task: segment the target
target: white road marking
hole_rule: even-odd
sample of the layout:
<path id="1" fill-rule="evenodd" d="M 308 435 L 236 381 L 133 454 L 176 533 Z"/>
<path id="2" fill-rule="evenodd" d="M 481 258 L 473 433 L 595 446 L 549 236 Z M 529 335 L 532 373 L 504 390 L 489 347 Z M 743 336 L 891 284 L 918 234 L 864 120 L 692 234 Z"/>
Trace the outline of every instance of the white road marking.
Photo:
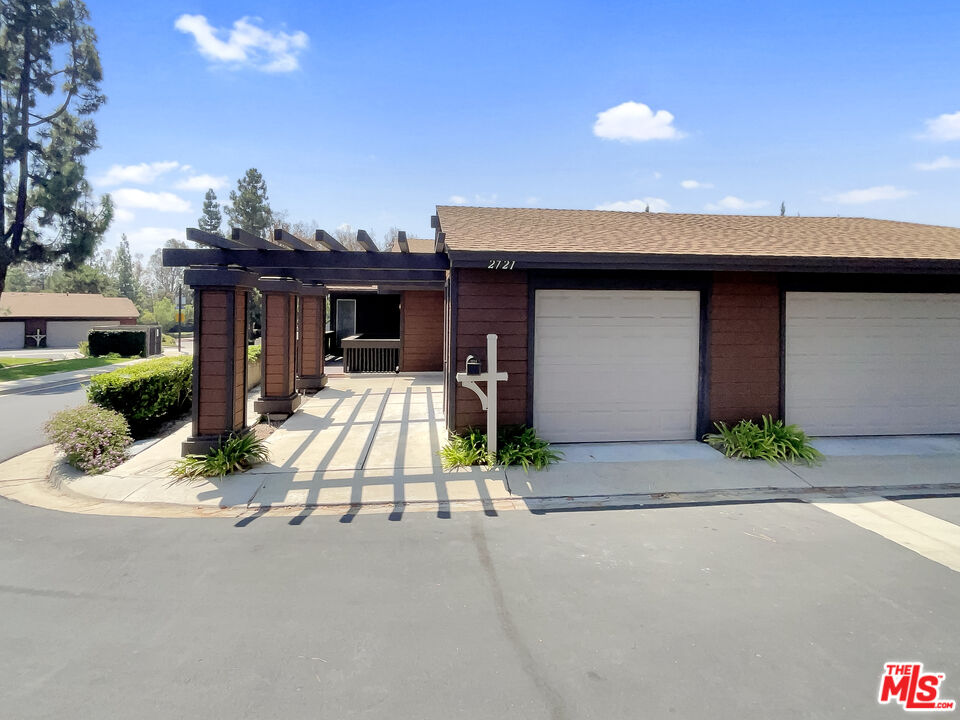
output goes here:
<path id="1" fill-rule="evenodd" d="M 810 504 L 875 533 L 955 571 L 960 572 L 960 527 L 949 522 L 902 504 L 877 496 L 853 498 L 833 498 L 825 497 L 809 500 Z"/>

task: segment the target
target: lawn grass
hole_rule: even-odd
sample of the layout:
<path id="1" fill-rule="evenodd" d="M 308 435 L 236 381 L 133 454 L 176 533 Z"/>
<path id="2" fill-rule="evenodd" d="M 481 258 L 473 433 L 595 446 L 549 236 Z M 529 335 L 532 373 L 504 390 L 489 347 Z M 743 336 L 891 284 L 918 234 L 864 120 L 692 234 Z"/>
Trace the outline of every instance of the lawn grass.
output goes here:
<path id="1" fill-rule="evenodd" d="M 0 368 L 12 367 L 22 365 L 50 362 L 50 358 L 17 358 L 0 358 Z"/>
<path id="2" fill-rule="evenodd" d="M 42 376 L 54 373 L 100 367 L 124 362 L 137 358 L 122 358 L 88 357 L 76 359 L 19 364 L 12 367 L 6 367 L 0 368 L 0 381 L 17 380 Z"/>

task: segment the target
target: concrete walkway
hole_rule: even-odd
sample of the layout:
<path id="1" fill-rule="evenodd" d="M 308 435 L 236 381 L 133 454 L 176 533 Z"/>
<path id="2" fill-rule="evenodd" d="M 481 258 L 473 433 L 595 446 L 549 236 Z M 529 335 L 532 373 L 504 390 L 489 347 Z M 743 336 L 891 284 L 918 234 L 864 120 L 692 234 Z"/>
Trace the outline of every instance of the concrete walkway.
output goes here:
<path id="1" fill-rule="evenodd" d="M 484 508 L 507 505 L 535 508 L 554 502 L 599 505 L 674 498 L 802 497 L 815 492 L 876 492 L 880 489 L 960 491 L 960 436 L 881 438 L 821 439 L 814 443 L 827 457 L 822 465 L 813 467 L 730 460 L 700 442 L 619 443 L 559 445 L 566 459 L 544 471 L 525 472 L 520 468 L 477 468 L 443 472 L 438 454 L 446 435 L 442 406 L 442 379 L 439 374 L 333 377 L 328 387 L 306 400 L 299 410 L 267 439 L 271 461 L 248 472 L 226 478 L 187 482 L 174 480 L 168 475 L 190 430 L 188 422 L 163 439 L 137 444 L 134 457 L 111 472 L 88 477 L 60 464 L 56 475 L 65 490 L 92 501 L 218 509 L 332 507 L 476 504 Z M 16 467 L 16 458 L 0 466 L 0 482 L 12 473 L 21 478 L 35 471 Z"/>

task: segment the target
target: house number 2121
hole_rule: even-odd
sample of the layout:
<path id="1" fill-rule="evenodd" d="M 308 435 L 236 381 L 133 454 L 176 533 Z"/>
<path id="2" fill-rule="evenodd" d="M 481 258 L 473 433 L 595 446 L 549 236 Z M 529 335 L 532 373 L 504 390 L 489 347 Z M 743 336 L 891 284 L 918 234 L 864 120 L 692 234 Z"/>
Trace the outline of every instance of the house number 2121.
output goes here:
<path id="1" fill-rule="evenodd" d="M 488 265 L 488 269 L 497 269 L 510 270 L 514 269 L 516 261 L 514 260 L 489 260 Z"/>

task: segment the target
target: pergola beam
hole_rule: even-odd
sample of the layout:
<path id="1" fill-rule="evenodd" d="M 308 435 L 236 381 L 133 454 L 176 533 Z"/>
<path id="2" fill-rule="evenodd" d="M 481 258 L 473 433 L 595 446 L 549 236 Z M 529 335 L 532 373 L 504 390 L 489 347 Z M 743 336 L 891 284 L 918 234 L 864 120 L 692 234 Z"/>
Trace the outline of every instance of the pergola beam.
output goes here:
<path id="1" fill-rule="evenodd" d="M 317 229 L 315 235 L 316 241 L 329 250 L 340 252 L 348 252 L 348 249 L 328 233 L 321 229 Z"/>
<path id="2" fill-rule="evenodd" d="M 367 232 L 363 230 L 357 230 L 357 241 L 365 251 L 375 253 L 380 251 L 376 244 L 371 238 Z"/>
<path id="3" fill-rule="evenodd" d="M 265 250 L 278 249 L 277 246 L 262 238 L 240 228 L 234 227 L 231 232 L 231 237 L 233 241 L 238 243 L 247 248 Z"/>
<path id="4" fill-rule="evenodd" d="M 223 250 L 246 249 L 243 245 L 214 233 L 200 230 L 196 228 L 186 228 L 186 235 L 187 240 L 205 245 L 214 248 Z"/>
<path id="5" fill-rule="evenodd" d="M 280 267 L 282 268 L 252 268 L 263 277 L 292 277 L 307 282 L 313 282 L 331 285 L 358 283 L 371 285 L 409 283 L 444 283 L 444 272 L 429 270 L 391 270 L 304 268 Z"/>
<path id="6" fill-rule="evenodd" d="M 397 242 L 401 252 L 404 253 L 408 253 L 410 252 L 405 231 L 398 231 Z"/>
<path id="7" fill-rule="evenodd" d="M 263 269 L 276 268 L 362 269 L 385 270 L 431 270 L 440 271 L 449 269 L 449 261 L 446 255 L 437 253 L 376 253 L 370 252 L 298 253 L 279 248 L 268 250 L 233 249 L 192 249 L 164 248 L 162 252 L 163 264 L 168 267 L 195 266 L 234 266 Z"/>
<path id="8" fill-rule="evenodd" d="M 274 229 L 274 242 L 290 250 L 309 251 L 315 252 L 320 250 L 316 246 L 304 241 L 281 228 Z"/>

